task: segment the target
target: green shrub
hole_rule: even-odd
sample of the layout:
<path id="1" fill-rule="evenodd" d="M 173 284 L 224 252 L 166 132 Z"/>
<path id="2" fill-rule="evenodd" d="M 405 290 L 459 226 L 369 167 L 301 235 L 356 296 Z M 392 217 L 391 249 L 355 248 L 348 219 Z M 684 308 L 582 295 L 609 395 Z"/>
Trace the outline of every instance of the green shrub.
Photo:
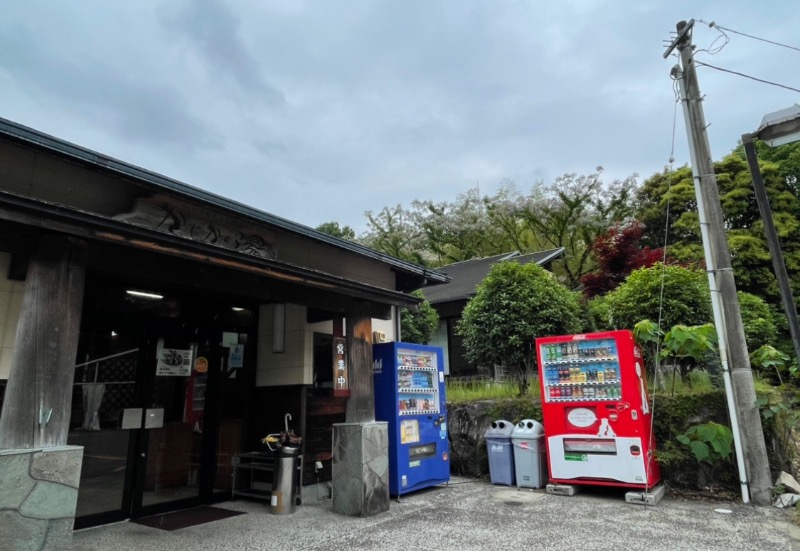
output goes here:
<path id="1" fill-rule="evenodd" d="M 679 324 L 701 324 L 711 321 L 712 315 L 707 277 L 705 272 L 672 265 L 665 266 L 660 263 L 652 267 L 636 270 L 615 290 L 606 295 L 612 324 L 616 329 L 632 329 L 639 320 L 647 319 L 657 322 L 661 319 L 660 328 L 670 328 Z M 663 281 L 663 304 L 662 301 L 662 279 Z"/>

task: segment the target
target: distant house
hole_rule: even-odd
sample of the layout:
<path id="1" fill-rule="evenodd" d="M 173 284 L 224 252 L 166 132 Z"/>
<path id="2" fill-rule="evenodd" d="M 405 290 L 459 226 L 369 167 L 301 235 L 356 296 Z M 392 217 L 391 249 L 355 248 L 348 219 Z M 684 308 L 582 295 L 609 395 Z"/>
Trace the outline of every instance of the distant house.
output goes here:
<path id="1" fill-rule="evenodd" d="M 482 375 L 475 366 L 471 366 L 465 358 L 463 339 L 454 332 L 461 317 L 463 310 L 467 303 L 475 294 L 477 285 L 487 276 L 493 265 L 501 261 L 512 260 L 521 264 L 534 263 L 550 271 L 553 261 L 563 256 L 564 247 L 524 255 L 517 251 L 489 257 L 464 261 L 444 266 L 436 270 L 447 275 L 452 280 L 448 284 L 422 288 L 426 299 L 438 312 L 440 320 L 439 328 L 430 343 L 443 348 L 446 372 L 451 376 L 457 377 Z"/>

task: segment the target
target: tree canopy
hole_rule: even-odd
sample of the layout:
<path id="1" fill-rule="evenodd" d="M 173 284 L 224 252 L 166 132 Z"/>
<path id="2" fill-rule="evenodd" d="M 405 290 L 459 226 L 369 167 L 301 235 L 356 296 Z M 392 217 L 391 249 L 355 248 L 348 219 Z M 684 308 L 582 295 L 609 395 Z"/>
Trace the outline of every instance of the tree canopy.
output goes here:
<path id="1" fill-rule="evenodd" d="M 512 260 L 496 263 L 485 279 L 479 284 L 475 296 L 467 303 L 456 331 L 462 336 L 467 360 L 476 365 L 489 367 L 502 366 L 517 369 L 521 376 L 521 381 L 525 382 L 524 374 L 530 371 L 534 360 L 533 347 L 534 340 L 538 337 L 576 333 L 582 329 L 578 294 L 565 288 L 549 272 L 532 263 L 522 265 Z"/>
<path id="2" fill-rule="evenodd" d="M 427 344 L 438 326 L 439 320 L 439 316 L 437 312 L 424 297 L 423 293 L 418 290 L 410 294 L 423 300 L 417 309 L 403 308 L 400 309 L 401 335 L 403 342 L 407 342 L 421 344 Z"/>

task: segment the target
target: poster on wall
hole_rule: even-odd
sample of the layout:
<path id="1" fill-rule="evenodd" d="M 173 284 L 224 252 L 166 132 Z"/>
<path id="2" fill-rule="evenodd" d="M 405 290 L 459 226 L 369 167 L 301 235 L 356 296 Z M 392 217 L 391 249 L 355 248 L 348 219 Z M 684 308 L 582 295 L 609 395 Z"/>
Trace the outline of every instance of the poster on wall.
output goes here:
<path id="1" fill-rule="evenodd" d="M 158 354 L 156 370 L 156 376 L 190 376 L 192 367 L 192 350 L 166 349 L 161 349 Z"/>
<path id="2" fill-rule="evenodd" d="M 243 368 L 243 363 L 244 345 L 236 344 L 231 346 L 229 350 L 228 367 L 231 368 Z"/>

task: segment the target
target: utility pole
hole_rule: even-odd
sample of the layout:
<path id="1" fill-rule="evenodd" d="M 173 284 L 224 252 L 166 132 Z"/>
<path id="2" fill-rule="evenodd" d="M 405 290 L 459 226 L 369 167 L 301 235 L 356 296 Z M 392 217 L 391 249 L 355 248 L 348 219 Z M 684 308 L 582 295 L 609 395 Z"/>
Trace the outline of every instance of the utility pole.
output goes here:
<path id="1" fill-rule="evenodd" d="M 710 254 L 709 275 L 712 291 L 718 291 L 721 319 L 715 321 L 720 339 L 720 353 L 725 345 L 728 362 L 723 361 L 723 370 L 729 364 L 734 406 L 732 418 L 733 430 L 741 433 L 744 460 L 753 500 L 757 505 L 769 505 L 771 496 L 771 478 L 760 414 L 756 402 L 756 396 L 729 250 L 717 184 L 707 135 L 702 103 L 693 56 L 691 33 L 694 21 L 689 22 L 682 21 L 677 24 L 678 36 L 664 55 L 665 59 L 676 47 L 680 53 L 681 65 L 680 70 L 673 69 L 673 74 L 679 81 L 692 159 L 692 169 L 696 188 L 699 192 L 698 203 L 701 219 L 705 219 L 707 228 L 703 236 L 708 238 L 707 249 Z"/>

